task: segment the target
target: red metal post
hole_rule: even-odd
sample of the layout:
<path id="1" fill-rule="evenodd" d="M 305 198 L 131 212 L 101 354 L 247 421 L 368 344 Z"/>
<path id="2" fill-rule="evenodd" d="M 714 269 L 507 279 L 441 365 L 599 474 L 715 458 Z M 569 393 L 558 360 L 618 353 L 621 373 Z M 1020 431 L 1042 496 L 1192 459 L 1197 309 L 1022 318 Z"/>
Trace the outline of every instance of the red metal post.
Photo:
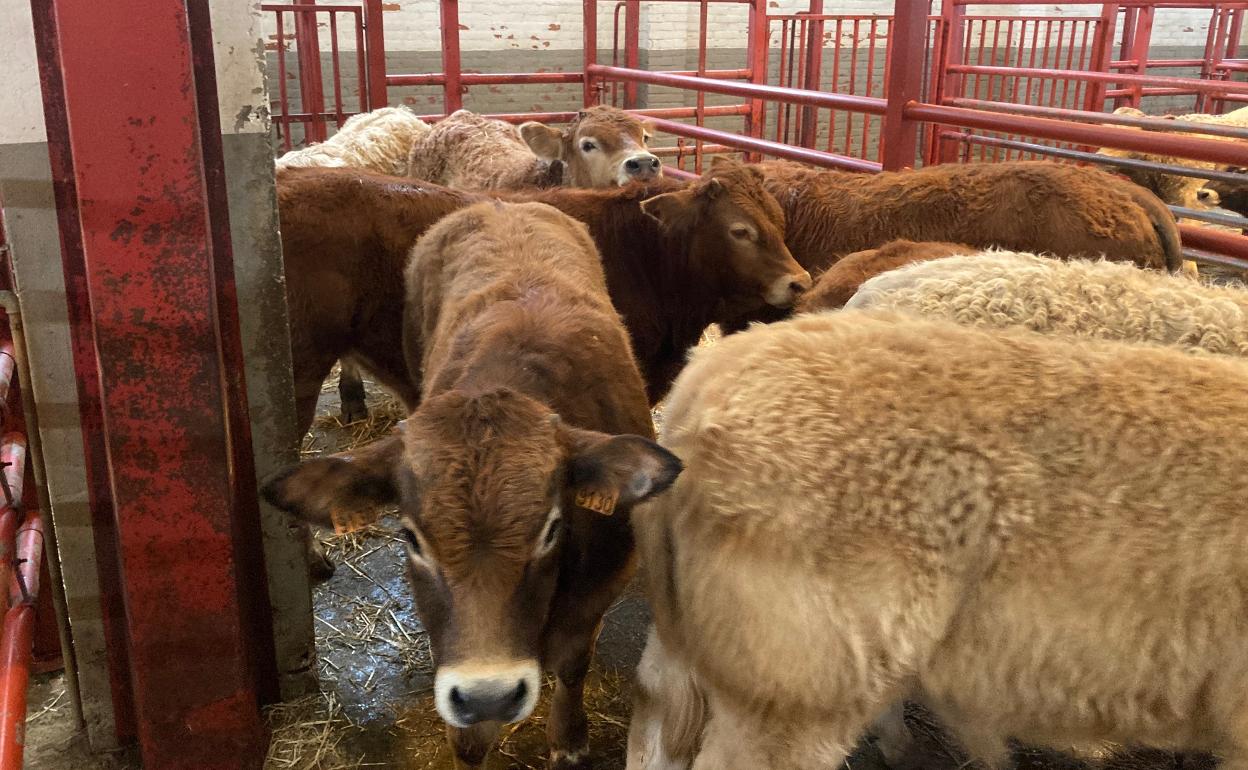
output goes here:
<path id="1" fill-rule="evenodd" d="M 767 80 L 768 53 L 770 32 L 767 14 L 767 0 L 750 0 L 747 38 L 749 83 L 766 86 Z M 751 96 L 749 101 L 750 111 L 745 120 L 744 133 L 751 137 L 761 139 L 764 131 L 766 103 L 761 99 Z M 760 156 L 756 153 L 749 153 L 746 157 L 750 160 L 758 160 Z"/>
<path id="2" fill-rule="evenodd" d="M 36 0 L 37 25 L 54 33 L 45 43 L 59 54 L 60 92 L 43 83 L 46 112 L 68 117 L 63 125 L 48 125 L 51 156 L 72 158 L 72 177 L 56 184 L 73 184 L 73 196 L 58 199 L 62 234 L 74 227 L 81 233 L 82 262 L 70 255 L 67 284 L 87 288 L 87 297 L 70 292 L 71 299 L 88 304 L 71 312 L 71 319 L 89 320 L 96 356 L 88 363 L 74 355 L 80 379 L 98 382 L 103 438 L 115 514 L 136 722 L 145 768 L 232 768 L 258 766 L 265 748 L 252 655 L 263 655 L 272 641 L 256 637 L 244 603 L 248 592 L 267 600 L 240 557 L 248 548 L 238 539 L 257 514 L 239 494 L 250 467 L 250 441 L 231 432 L 246 420 L 246 402 L 238 390 L 238 329 L 228 314 L 233 296 L 222 292 L 234 274 L 229 254 L 218 115 L 204 108 L 217 100 L 206 1 L 169 4 L 158 0 L 117 0 L 105 6 L 68 0 Z"/>
<path id="3" fill-rule="evenodd" d="M 300 76 L 300 87 L 302 111 L 311 117 L 305 122 L 305 142 L 322 142 L 328 136 L 324 114 L 325 106 L 316 13 L 309 11 L 296 11 L 293 15 Z M 313 6 L 317 0 L 294 0 L 295 5 Z"/>
<path id="4" fill-rule="evenodd" d="M 441 38 L 443 53 L 443 68 L 445 77 L 444 92 L 444 110 L 448 115 L 462 108 L 463 87 L 461 82 L 462 66 L 459 32 L 458 0 L 440 0 Z"/>
<path id="5" fill-rule="evenodd" d="M 591 75 L 590 71 L 591 67 L 597 65 L 598 42 L 597 35 L 597 0 L 583 0 L 583 103 L 585 107 L 593 106 L 599 103 L 598 84 Z"/>
<path id="6" fill-rule="evenodd" d="M 906 104 L 920 100 L 921 95 L 928 24 L 926 2 L 919 0 L 896 0 L 893 20 L 891 24 L 888 52 L 888 81 L 885 87 L 887 103 L 881 132 L 882 144 L 880 159 L 885 170 L 897 170 L 914 166 L 918 151 L 918 124 L 906 118 L 904 112 Z"/>
<path id="7" fill-rule="evenodd" d="M 807 25 L 806 48 L 805 79 L 802 88 L 818 91 L 821 87 L 823 52 L 824 22 L 819 18 L 812 18 Z M 803 106 L 800 113 L 799 143 L 804 147 L 814 147 L 818 131 L 818 113 L 813 107 Z M 813 16 L 823 15 L 824 5 L 823 0 L 810 0 L 809 13 Z M 836 88 L 835 82 L 832 87 Z"/>
<path id="8" fill-rule="evenodd" d="M 1155 14 L 1155 8 L 1150 6 L 1139 8 L 1130 56 L 1136 63 L 1132 73 L 1142 75 L 1147 74 L 1149 51 L 1151 43 L 1151 35 Z M 1142 86 L 1138 85 L 1132 86 L 1132 93 L 1128 100 L 1129 106 L 1140 108 L 1143 91 Z M 1114 106 L 1120 106 L 1117 100 Z"/>
<path id="9" fill-rule="evenodd" d="M 933 103 L 942 104 L 946 98 L 957 98 L 963 96 L 962 76 L 950 70 L 951 65 L 962 63 L 964 45 L 966 8 L 962 5 L 954 2 L 941 2 L 941 38 L 940 53 L 935 68 L 935 80 L 933 90 Z M 958 149 L 955 143 L 943 141 L 943 135 L 949 130 L 939 125 L 934 125 L 931 130 L 932 137 L 931 154 L 927 162 L 956 162 Z"/>
<path id="10" fill-rule="evenodd" d="M 382 0 L 364 0 L 364 27 L 367 58 L 367 110 L 374 110 L 388 105 L 387 81 L 385 57 L 383 13 Z"/>
<path id="11" fill-rule="evenodd" d="M 1100 73 L 1109 73 L 1109 64 L 1112 59 L 1112 45 L 1116 27 L 1119 8 L 1118 3 L 1104 3 L 1093 42 L 1091 60 L 1089 64 L 1090 71 Z M 1084 109 L 1091 111 L 1104 111 L 1107 84 L 1102 81 L 1089 83 L 1086 91 Z"/>
<path id="12" fill-rule="evenodd" d="M 640 0 L 626 0 L 624 4 L 625 12 L 624 20 L 625 28 L 625 67 L 632 69 L 640 69 L 639 45 L 640 27 Z M 626 109 L 636 109 L 638 105 L 638 84 L 630 82 L 625 84 L 625 98 L 624 105 Z"/>

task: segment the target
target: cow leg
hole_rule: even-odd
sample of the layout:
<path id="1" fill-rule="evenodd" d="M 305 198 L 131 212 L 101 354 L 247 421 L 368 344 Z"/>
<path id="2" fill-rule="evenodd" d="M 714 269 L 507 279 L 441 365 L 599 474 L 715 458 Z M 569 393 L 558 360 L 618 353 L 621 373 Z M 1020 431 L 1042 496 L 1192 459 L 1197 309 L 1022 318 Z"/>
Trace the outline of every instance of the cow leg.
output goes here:
<path id="1" fill-rule="evenodd" d="M 487 757 L 497 738 L 500 726 L 498 722 L 483 722 L 467 728 L 458 728 L 447 725 L 447 734 L 453 757 L 453 767 L 457 770 L 481 770 L 485 765 Z"/>
<path id="2" fill-rule="evenodd" d="M 865 726 L 848 719 L 840 723 L 816 722 L 791 723 L 782 713 L 766 719 L 741 713 L 727 699 L 711 696 L 709 706 L 710 718 L 705 731 L 702 745 L 691 770 L 824 770 L 841 767 Z"/>
<path id="3" fill-rule="evenodd" d="M 340 362 L 340 372 L 338 388 L 340 399 L 340 418 L 344 425 L 368 419 L 368 409 L 366 403 L 366 394 L 360 369 L 350 358 L 342 358 Z"/>
<path id="4" fill-rule="evenodd" d="M 876 740 L 876 745 L 887 763 L 891 767 L 898 767 L 912 743 L 912 737 L 904 721 L 904 701 L 899 701 L 877 719 L 870 729 Z"/>
<path id="5" fill-rule="evenodd" d="M 584 705 L 584 684 L 591 662 L 596 640 L 601 627 L 600 623 L 587 632 L 555 635 L 548 649 L 557 650 L 559 657 L 552 662 L 551 668 L 557 679 L 548 724 L 548 740 L 550 751 L 550 770 L 586 770 L 590 767 L 588 737 L 588 721 Z"/>

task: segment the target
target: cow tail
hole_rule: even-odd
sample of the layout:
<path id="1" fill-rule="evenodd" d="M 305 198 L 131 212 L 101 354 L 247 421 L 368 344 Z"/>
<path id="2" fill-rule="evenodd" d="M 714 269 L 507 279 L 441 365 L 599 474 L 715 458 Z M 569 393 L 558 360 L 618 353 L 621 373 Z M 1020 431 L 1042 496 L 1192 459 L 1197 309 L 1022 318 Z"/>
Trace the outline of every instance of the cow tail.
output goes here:
<path id="1" fill-rule="evenodd" d="M 1177 222 L 1167 206 L 1151 192 L 1133 185 L 1136 200 L 1142 207 L 1151 222 L 1161 248 L 1166 269 L 1173 274 L 1183 269 L 1183 254 Z"/>

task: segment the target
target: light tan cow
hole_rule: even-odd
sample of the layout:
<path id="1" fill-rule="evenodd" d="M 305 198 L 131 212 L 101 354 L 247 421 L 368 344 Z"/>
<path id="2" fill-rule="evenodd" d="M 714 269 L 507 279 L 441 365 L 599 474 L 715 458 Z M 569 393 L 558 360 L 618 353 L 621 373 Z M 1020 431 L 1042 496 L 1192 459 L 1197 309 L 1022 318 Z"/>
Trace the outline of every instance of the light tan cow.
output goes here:
<path id="1" fill-rule="evenodd" d="M 661 440 L 686 466 L 676 485 L 632 517 L 658 632 L 640 671 L 641 698 L 630 736 L 629 770 L 824 770 L 839 767 L 866 728 L 904 695 L 917 694 L 960 739 L 971 756 L 997 769 L 1008 765 L 1007 738 L 1052 747 L 1108 742 L 1217 753 L 1228 770 L 1248 770 L 1248 567 L 1242 553 L 1248 538 L 1248 476 L 1230 471 L 1248 463 L 1248 363 L 1228 357 L 1200 356 L 1157 346 L 1055 338 L 1018 330 L 983 330 L 909 317 L 840 310 L 753 329 L 696 353 L 670 393 Z"/>

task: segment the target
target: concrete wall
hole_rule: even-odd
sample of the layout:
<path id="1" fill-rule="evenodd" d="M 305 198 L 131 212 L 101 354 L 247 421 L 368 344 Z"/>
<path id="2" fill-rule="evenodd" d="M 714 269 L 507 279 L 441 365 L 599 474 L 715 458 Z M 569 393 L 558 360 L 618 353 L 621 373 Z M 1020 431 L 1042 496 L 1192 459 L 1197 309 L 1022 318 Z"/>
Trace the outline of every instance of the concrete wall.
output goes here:
<path id="1" fill-rule="evenodd" d="M 0 196 L 24 318 L 56 533 L 68 605 L 87 733 L 93 749 L 107 749 L 117 744 L 101 608 L 100 566 L 96 559 L 96 535 L 88 505 L 76 379 L 72 365 L 63 273 L 29 0 L 0 0 L 0 82 L 6 84 L 0 95 Z M 233 246 L 257 471 L 260 477 L 298 458 L 284 286 L 276 217 L 271 144 L 258 3 L 214 0 L 211 4 Z M 266 508 L 262 521 L 283 693 L 298 694 L 312 683 L 308 665 L 313 651 L 310 596 L 304 554 L 297 535 L 278 512 Z"/>

